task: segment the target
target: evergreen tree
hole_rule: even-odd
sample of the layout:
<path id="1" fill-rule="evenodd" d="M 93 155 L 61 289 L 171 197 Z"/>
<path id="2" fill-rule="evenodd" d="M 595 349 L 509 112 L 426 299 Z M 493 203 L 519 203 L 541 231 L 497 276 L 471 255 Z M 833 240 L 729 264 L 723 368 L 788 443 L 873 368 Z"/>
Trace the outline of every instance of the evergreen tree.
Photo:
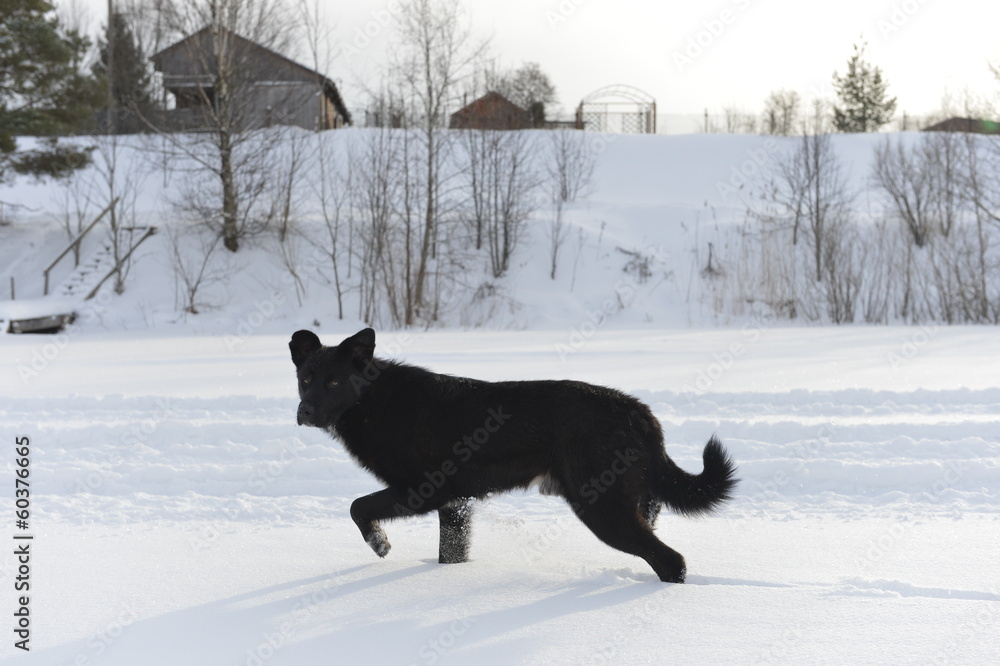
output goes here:
<path id="1" fill-rule="evenodd" d="M 54 13 L 52 4 L 44 0 L 0 0 L 0 182 L 10 169 L 39 176 L 60 176 L 88 163 L 88 151 L 59 145 L 53 140 L 26 154 L 18 154 L 15 137 L 19 135 L 52 136 L 87 130 L 93 123 L 93 112 L 102 98 L 99 83 L 81 70 L 82 61 L 90 44 L 88 39 L 75 31 L 63 29 Z"/>
<path id="2" fill-rule="evenodd" d="M 888 83 L 883 80 L 880 68 L 874 67 L 864 59 L 866 44 L 854 44 L 854 53 L 849 60 L 846 74 L 842 77 L 835 72 L 833 76 L 833 84 L 841 104 L 834 106 L 834 126 L 838 131 L 851 133 L 876 131 L 883 125 L 890 121 L 896 108 L 896 97 L 889 98 L 887 94 Z"/>
<path id="3" fill-rule="evenodd" d="M 112 86 L 112 91 L 115 102 L 119 109 L 128 110 L 145 117 L 153 106 L 151 74 L 146 64 L 148 60 L 139 47 L 137 41 L 125 15 L 115 11 L 112 18 L 114 49 L 112 64 L 114 68 Z M 98 43 L 99 58 L 92 66 L 91 70 L 94 76 L 103 81 L 103 85 L 107 86 L 108 68 L 108 45 L 106 26 Z"/>

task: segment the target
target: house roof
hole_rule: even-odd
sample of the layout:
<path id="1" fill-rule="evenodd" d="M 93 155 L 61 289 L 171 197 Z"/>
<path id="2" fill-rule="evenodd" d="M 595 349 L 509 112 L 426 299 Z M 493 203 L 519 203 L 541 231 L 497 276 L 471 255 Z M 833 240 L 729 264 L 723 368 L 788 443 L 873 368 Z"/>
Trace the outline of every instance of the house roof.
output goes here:
<path id="1" fill-rule="evenodd" d="M 970 118 L 953 117 L 924 128 L 924 131 L 936 131 L 959 132 L 990 134 L 1000 134 L 1000 123 L 989 120 Z"/>
<path id="2" fill-rule="evenodd" d="M 492 125 L 498 124 L 503 126 L 492 127 L 492 129 L 522 129 L 531 127 L 531 114 L 496 91 L 490 91 L 453 113 L 450 118 L 450 127 L 475 128 L 485 123 Z"/>
<path id="3" fill-rule="evenodd" d="M 275 64 L 274 70 L 269 68 L 268 73 L 279 73 L 281 80 L 302 81 L 317 81 L 324 94 L 332 101 L 340 115 L 350 124 L 351 117 L 334 82 L 318 72 L 302 65 L 279 53 L 230 31 L 230 35 L 236 47 L 245 52 L 255 52 Z M 194 52 L 210 52 L 210 26 L 206 26 L 197 32 L 165 48 L 151 56 L 155 69 L 167 75 L 172 74 L 163 67 L 170 67 L 171 60 L 178 57 L 185 59 L 185 55 Z M 263 78 L 257 80 L 274 80 L 273 77 Z"/>

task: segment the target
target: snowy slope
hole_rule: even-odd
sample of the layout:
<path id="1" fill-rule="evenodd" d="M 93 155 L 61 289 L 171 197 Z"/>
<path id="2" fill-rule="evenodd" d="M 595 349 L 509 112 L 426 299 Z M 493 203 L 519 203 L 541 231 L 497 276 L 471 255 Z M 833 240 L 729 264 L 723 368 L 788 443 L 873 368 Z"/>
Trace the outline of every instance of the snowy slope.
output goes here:
<path id="1" fill-rule="evenodd" d="M 796 139 L 739 135 L 628 136 L 586 134 L 596 164 L 590 193 L 568 207 L 570 232 L 562 248 L 556 280 L 549 279 L 548 228 L 551 211 L 543 201 L 538 206 L 505 278 L 494 280 L 482 261 L 473 261 L 461 281 L 466 289 L 441 316 L 445 326 L 468 328 L 535 329 L 585 326 L 588 315 L 605 312 L 615 327 L 679 327 L 742 323 L 755 312 L 731 314 L 728 300 L 737 296 L 700 275 L 708 260 L 708 243 L 715 243 L 715 261 L 735 260 L 748 204 L 763 185 L 762 175 L 776 168 L 778 157 L 796 148 Z M 156 225 L 161 231 L 137 250 L 124 295 L 107 293 L 79 307 L 81 330 L 112 331 L 171 328 L 192 333 L 231 333 L 243 321 L 256 321 L 255 332 L 280 332 L 292 322 L 331 324 L 337 317 L 327 263 L 309 264 L 310 246 L 299 247 L 299 270 L 305 279 L 305 294 L 298 294 L 276 251 L 277 241 L 269 235 L 245 240 L 239 253 L 218 252 L 210 262 L 211 272 L 222 276 L 201 288 L 199 317 L 184 314 L 180 283 L 171 260 L 170 233 L 180 233 L 196 253 L 194 238 L 175 204 L 183 195 L 184 172 L 196 166 L 187 157 L 172 157 L 166 170 L 157 141 L 146 137 L 124 137 L 118 153 L 122 171 L 134 175 L 130 185 L 138 191 L 133 207 L 137 223 Z M 20 207 L 4 209 L 13 223 L 0 229 L 0 293 L 7 297 L 9 277 L 15 277 L 19 299 L 41 295 L 41 271 L 67 243 L 61 220 L 75 212 L 74 187 L 90 193 L 92 218 L 105 193 L 95 166 L 67 184 L 40 183 L 22 178 L 3 190 L 4 201 Z M 834 136 L 835 148 L 853 187 L 862 190 L 868 185 L 869 165 L 881 135 Z M 322 239 L 327 232 L 317 228 L 318 208 L 314 186 L 303 176 L 294 197 L 298 223 L 305 234 Z M 364 140 L 371 130 L 353 129 L 299 137 L 311 146 L 321 143 L 343 162 L 349 158 L 349 147 Z M 624 270 L 630 258 L 625 252 L 637 252 L 651 258 L 648 280 Z M 346 318 L 358 317 L 357 278 L 346 291 Z M 527 133 L 538 156 L 549 149 L 546 132 Z M 498 295 L 488 303 L 477 302 L 473 294 L 485 283 Z M 106 234 L 103 221 L 90 235 Z M 866 197 L 858 197 L 857 206 L 868 206 Z"/>
<path id="2" fill-rule="evenodd" d="M 437 522 L 429 518 L 389 524 L 393 550 L 385 560 L 375 558 L 348 517 L 349 503 L 379 486 L 322 432 L 294 426 L 294 382 L 284 336 L 256 335 L 236 354 L 227 353 L 222 337 L 79 336 L 40 374 L 27 395 L 9 372 L 4 376 L 0 431 L 32 436 L 36 542 L 33 653 L 15 663 L 63 664 L 652 663 L 686 662 L 867 663 L 988 663 L 1000 648 L 1000 580 L 996 574 L 1000 527 L 1000 388 L 993 329 L 942 329 L 901 364 L 893 360 L 915 329 L 794 329 L 770 328 L 706 390 L 690 389 L 741 334 L 738 330 L 662 333 L 606 331 L 561 360 L 553 333 L 409 333 L 401 356 L 437 369 L 489 378 L 572 376 L 624 387 L 649 402 L 664 425 L 669 453 L 682 465 L 697 472 L 702 444 L 715 431 L 740 464 L 740 496 L 718 516 L 695 521 L 664 514 L 657 533 L 688 558 L 690 585 L 664 586 L 641 561 L 601 545 L 558 500 L 531 492 L 497 497 L 478 506 L 471 563 L 436 565 Z M 37 341 L 7 338 L 4 369 L 30 358 Z M 9 579 L 15 562 L 7 555 L 3 571 Z"/>

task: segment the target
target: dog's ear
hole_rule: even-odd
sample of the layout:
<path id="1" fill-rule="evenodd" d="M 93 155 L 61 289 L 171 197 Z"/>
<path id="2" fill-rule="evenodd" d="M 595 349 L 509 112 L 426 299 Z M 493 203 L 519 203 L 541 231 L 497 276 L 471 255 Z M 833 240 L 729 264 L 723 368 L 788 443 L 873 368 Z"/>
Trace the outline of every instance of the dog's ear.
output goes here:
<path id="1" fill-rule="evenodd" d="M 294 333 L 289 344 L 292 360 L 296 367 L 299 367 L 304 360 L 311 354 L 322 346 L 318 336 L 311 331 L 307 330 L 300 330 Z"/>
<path id="2" fill-rule="evenodd" d="M 354 335 L 344 340 L 339 347 L 347 351 L 352 359 L 357 359 L 364 363 L 372 360 L 375 347 L 375 331 L 371 328 L 366 328 Z"/>

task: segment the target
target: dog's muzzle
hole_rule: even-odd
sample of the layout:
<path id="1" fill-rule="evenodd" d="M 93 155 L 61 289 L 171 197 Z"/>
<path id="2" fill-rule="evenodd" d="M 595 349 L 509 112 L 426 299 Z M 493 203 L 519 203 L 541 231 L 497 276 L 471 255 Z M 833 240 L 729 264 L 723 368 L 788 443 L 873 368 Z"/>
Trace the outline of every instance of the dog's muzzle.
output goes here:
<path id="1" fill-rule="evenodd" d="M 305 402 L 300 402 L 297 412 L 297 424 L 301 426 L 304 425 L 313 425 L 312 420 L 314 413 L 314 408 L 309 404 Z"/>

